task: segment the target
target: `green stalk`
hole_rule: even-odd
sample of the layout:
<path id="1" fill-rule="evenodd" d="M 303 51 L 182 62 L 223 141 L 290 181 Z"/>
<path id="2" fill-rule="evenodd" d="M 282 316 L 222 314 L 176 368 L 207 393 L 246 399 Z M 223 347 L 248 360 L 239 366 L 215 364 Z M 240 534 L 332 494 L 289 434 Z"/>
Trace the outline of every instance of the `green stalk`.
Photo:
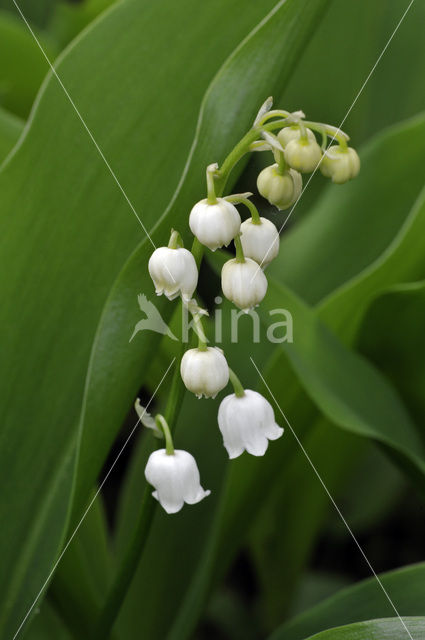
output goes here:
<path id="1" fill-rule="evenodd" d="M 174 446 L 173 441 L 169 427 L 167 422 L 161 414 L 157 414 L 155 420 L 159 428 L 160 428 L 164 435 L 166 446 L 166 451 L 167 455 L 174 455 Z"/>
<path id="2" fill-rule="evenodd" d="M 261 224 L 260 216 L 257 208 L 254 203 L 249 200 L 249 198 L 242 195 L 235 194 L 234 196 L 226 196 L 225 199 L 229 202 L 236 204 L 243 204 L 249 209 L 251 216 L 253 224 Z M 250 192 L 249 195 L 253 195 Z"/>
<path id="3" fill-rule="evenodd" d="M 243 386 L 238 377 L 233 370 L 229 367 L 229 376 L 232 386 L 233 386 L 236 397 L 242 397 L 246 394 L 245 393 Z"/>
<path id="4" fill-rule="evenodd" d="M 109 640 L 115 622 L 135 574 L 148 539 L 156 508 L 158 503 L 151 495 L 151 487 L 147 484 L 143 496 L 140 511 L 140 515 L 125 553 L 124 558 L 115 577 L 100 613 L 95 623 L 93 631 L 90 636 L 91 640 Z M 181 378 L 178 364 L 176 365 L 165 411 L 165 419 L 172 431 L 175 425 L 182 402 L 185 389 L 180 382 Z"/>
<path id="5" fill-rule="evenodd" d="M 240 263 L 244 263 L 245 262 L 245 258 L 244 254 L 240 237 L 240 234 L 237 234 L 234 239 L 234 243 L 236 251 L 236 262 Z"/>

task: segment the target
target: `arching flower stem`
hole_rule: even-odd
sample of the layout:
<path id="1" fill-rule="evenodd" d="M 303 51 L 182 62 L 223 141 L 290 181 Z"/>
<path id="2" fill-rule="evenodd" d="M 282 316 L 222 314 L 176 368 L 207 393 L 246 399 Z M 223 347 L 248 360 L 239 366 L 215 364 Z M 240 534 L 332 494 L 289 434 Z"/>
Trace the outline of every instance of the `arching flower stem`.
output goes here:
<path id="1" fill-rule="evenodd" d="M 165 447 L 167 455 L 174 455 L 174 446 L 170 430 L 167 422 L 162 414 L 157 414 L 155 417 L 156 424 L 157 424 L 159 429 L 163 432 L 166 446 Z"/>
<path id="2" fill-rule="evenodd" d="M 229 375 L 230 381 L 233 387 L 235 395 L 238 397 L 242 397 L 246 394 L 245 393 L 244 389 L 239 379 L 233 370 L 229 367 Z"/>
<path id="3" fill-rule="evenodd" d="M 244 254 L 240 237 L 239 233 L 234 239 L 234 243 L 236 251 L 236 262 L 242 263 L 245 262 L 245 258 Z"/>

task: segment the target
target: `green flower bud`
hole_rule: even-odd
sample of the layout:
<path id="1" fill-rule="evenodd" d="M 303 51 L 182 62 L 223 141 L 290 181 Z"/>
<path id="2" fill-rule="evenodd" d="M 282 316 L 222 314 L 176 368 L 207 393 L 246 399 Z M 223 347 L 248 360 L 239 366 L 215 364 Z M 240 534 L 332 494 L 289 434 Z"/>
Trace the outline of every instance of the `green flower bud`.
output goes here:
<path id="1" fill-rule="evenodd" d="M 284 128 L 280 130 L 277 136 L 280 143 L 283 148 L 292 140 L 299 139 L 301 133 L 299 125 L 292 125 Z M 305 128 L 307 134 L 307 138 L 312 141 L 316 141 L 315 135 L 311 129 Z"/>
<path id="2" fill-rule="evenodd" d="M 322 174 L 326 177 L 330 177 L 334 183 L 340 184 L 344 183 L 353 178 L 359 173 L 360 167 L 360 160 L 356 151 L 352 148 L 348 147 L 344 148 L 339 145 L 333 145 L 326 150 L 322 161 L 320 167 Z"/>
<path id="3" fill-rule="evenodd" d="M 320 161 L 322 156 L 322 151 L 316 140 L 312 140 L 307 137 L 307 139 L 300 138 L 296 138 L 288 142 L 285 148 L 284 153 L 285 161 L 294 169 L 301 172 L 311 172 L 316 168 Z"/>
<path id="4" fill-rule="evenodd" d="M 288 208 L 297 200 L 302 190 L 302 178 L 300 174 L 292 169 L 283 172 L 283 174 L 279 172 L 277 163 L 261 171 L 257 179 L 257 186 L 259 193 L 271 203 L 281 210 Z"/>

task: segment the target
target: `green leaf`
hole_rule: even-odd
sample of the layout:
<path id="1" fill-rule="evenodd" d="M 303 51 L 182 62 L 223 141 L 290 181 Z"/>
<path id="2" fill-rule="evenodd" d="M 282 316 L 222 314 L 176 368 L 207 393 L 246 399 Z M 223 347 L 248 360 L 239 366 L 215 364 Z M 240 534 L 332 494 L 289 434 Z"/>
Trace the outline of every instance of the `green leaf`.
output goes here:
<path id="1" fill-rule="evenodd" d="M 7 60 L 7 64 L 2 64 L 0 68 L 0 104 L 7 109 L 24 118 L 28 115 L 36 94 L 48 69 L 48 64 L 30 32 L 21 18 L 5 11 L 0 11 L 0 59 Z M 54 44 L 44 34 L 36 33 L 37 37 L 50 59 L 55 58 L 56 50 Z"/>
<path id="2" fill-rule="evenodd" d="M 372 301 L 360 328 L 358 343 L 358 348 L 382 370 L 399 390 L 422 432 L 425 414 L 425 402 L 423 393 L 425 378 L 423 359 L 417 356 L 425 350 L 425 338 L 423 329 L 425 321 L 425 281 L 394 286 L 377 297 Z"/>
<path id="3" fill-rule="evenodd" d="M 9 278 L 2 279 L 0 321 L 9 336 L 2 353 L 1 405 L 3 414 L 0 451 L 1 511 L 8 514 L 0 530 L 0 550 L 2 555 L 0 637 L 12 637 L 49 574 L 64 537 L 75 461 L 75 441 L 91 347 L 102 309 L 112 282 L 128 255 L 144 235 L 143 231 L 54 77 L 50 76 L 42 91 L 25 137 L 0 174 L 2 242 L 1 263 Z M 195 0 L 177 4 L 171 0 L 146 6 L 130 0 L 111 10 L 69 48 L 56 69 L 147 228 L 154 225 L 174 191 L 189 151 L 201 99 L 218 66 L 264 12 L 264 7 L 236 5 L 226 14 L 226 0 L 213 0 L 199 14 Z M 119 362 L 108 360 L 111 370 L 103 369 L 93 401 L 99 411 L 94 426 L 94 447 L 89 453 L 90 481 L 83 496 L 84 507 L 104 457 L 95 454 L 109 419 L 115 434 L 143 377 L 146 363 L 153 352 L 148 350 L 139 363 L 137 349 L 129 348 L 127 343 L 140 314 L 136 297 L 147 281 L 145 252 L 131 290 L 126 292 L 127 317 L 112 338 L 115 350 L 130 355 L 133 379 L 130 384 Z M 114 415 L 109 415 L 109 398 L 117 387 L 126 393 Z M 259 98 L 254 88 L 247 112 L 255 111 Z M 206 149 L 195 187 L 201 192 Z M 238 98 L 243 102 L 249 96 L 249 90 Z M 212 49 L 211 29 L 217 32 Z M 123 310 L 112 306 L 115 317 Z M 187 15 L 199 17 L 188 24 Z M 233 112 L 227 126 L 235 125 Z M 109 316 L 109 327 L 118 328 Z"/>
<path id="4" fill-rule="evenodd" d="M 311 636 L 311 640 L 405 640 L 408 636 L 405 628 L 401 621 L 397 618 L 389 618 L 391 619 L 373 620 L 367 621 L 333 629 Z M 403 621 L 413 638 L 421 636 L 425 631 L 425 618 L 406 618 Z"/>
<path id="5" fill-rule="evenodd" d="M 49 594 L 48 600 L 73 632 L 79 636 L 84 636 L 88 626 L 92 621 L 93 610 L 98 610 L 104 598 L 111 580 L 113 565 L 113 557 L 111 553 L 105 516 L 101 497 L 92 496 L 93 503 L 57 568 Z"/>
<path id="6" fill-rule="evenodd" d="M 393 614 L 393 610 L 388 600 L 374 577 L 372 577 L 340 591 L 338 593 L 286 623 L 273 633 L 270 640 L 300 640 L 326 629 L 373 618 L 382 618 Z M 406 616 L 425 616 L 425 562 L 382 574 L 379 577 L 401 615 Z M 400 630 L 400 638 L 404 637 Z"/>
<path id="7" fill-rule="evenodd" d="M 74 4 L 61 1 L 56 4 L 48 25 L 48 31 L 59 45 L 62 49 L 69 42 L 84 28 L 108 8 L 114 4 L 117 0 L 84 0 Z"/>
<path id="8" fill-rule="evenodd" d="M 425 260 L 422 247 L 421 236 L 425 227 L 425 187 L 420 194 L 401 229 L 385 252 L 370 266 L 324 301 L 319 309 L 320 317 L 340 335 L 347 341 L 353 341 L 357 333 L 363 317 L 370 303 L 381 293 L 397 284 L 422 279 L 425 275 Z"/>
<path id="9" fill-rule="evenodd" d="M 24 125 L 23 120 L 1 108 L 0 109 L 0 164 L 1 164 L 18 140 L 22 132 Z"/>

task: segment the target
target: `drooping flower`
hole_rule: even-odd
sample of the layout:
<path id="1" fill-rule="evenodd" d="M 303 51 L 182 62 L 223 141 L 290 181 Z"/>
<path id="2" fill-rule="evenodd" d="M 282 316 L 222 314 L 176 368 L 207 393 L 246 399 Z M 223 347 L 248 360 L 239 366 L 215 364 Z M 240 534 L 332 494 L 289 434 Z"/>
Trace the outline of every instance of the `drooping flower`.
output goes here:
<path id="1" fill-rule="evenodd" d="M 294 125 L 285 127 L 280 130 L 277 136 L 279 142 L 283 148 L 292 140 L 300 138 L 301 132 L 299 125 Z M 312 141 L 316 141 L 315 135 L 311 129 L 305 127 L 306 134 L 308 139 Z"/>
<path id="2" fill-rule="evenodd" d="M 298 198 L 302 190 L 302 177 L 296 170 L 290 169 L 282 173 L 279 169 L 278 164 L 274 164 L 260 171 L 257 180 L 257 186 L 259 193 L 273 205 L 282 210 L 291 206 Z"/>
<path id="3" fill-rule="evenodd" d="M 179 295 L 186 301 L 190 300 L 196 288 L 198 280 L 198 271 L 194 257 L 191 252 L 184 248 L 160 247 L 154 251 L 150 258 L 148 265 L 149 273 L 155 285 L 155 290 L 157 295 L 164 294 L 171 301 Z"/>
<path id="4" fill-rule="evenodd" d="M 255 261 L 247 257 L 243 262 L 239 261 L 235 258 L 228 261 L 222 266 L 221 279 L 222 290 L 226 298 L 232 302 L 239 308 L 247 312 L 252 308 L 258 305 L 263 299 L 267 291 L 267 280 L 262 270 Z"/>
<path id="5" fill-rule="evenodd" d="M 207 199 L 202 200 L 194 205 L 190 213 L 189 224 L 192 233 L 196 236 L 200 243 L 206 246 L 213 251 L 230 243 L 239 231 L 241 220 L 239 213 L 233 204 L 222 198 L 217 198 L 215 204 L 209 204 Z"/>
<path id="6" fill-rule="evenodd" d="M 245 257 L 250 258 L 254 260 L 263 267 L 267 266 L 278 254 L 279 250 L 279 234 L 274 224 L 266 218 L 260 217 L 260 224 L 256 223 L 250 218 L 243 222 L 241 226 L 241 241 L 243 250 Z"/>
<path id="7" fill-rule="evenodd" d="M 313 140 L 308 138 L 298 137 L 288 142 L 284 150 L 284 157 L 286 162 L 294 169 L 301 172 L 312 172 L 318 165 L 322 156 L 322 152 L 321 148 L 315 139 Z"/>
<path id="8" fill-rule="evenodd" d="M 333 183 L 342 184 L 358 175 L 360 168 L 360 159 L 355 149 L 348 147 L 344 148 L 339 145 L 333 145 L 324 152 L 324 156 L 320 166 L 321 171 L 324 176 L 331 178 Z"/>
<path id="9" fill-rule="evenodd" d="M 223 437 L 223 443 L 231 459 L 240 456 L 245 450 L 255 456 L 263 456 L 267 449 L 269 440 L 277 440 L 285 431 L 276 423 L 273 409 L 269 402 L 258 392 L 246 389 L 241 397 L 232 394 L 225 397 L 220 404 L 218 415 L 218 424 Z"/>
<path id="10" fill-rule="evenodd" d="M 146 480 L 156 489 L 152 494 L 158 501 L 168 514 L 179 512 L 185 503 L 194 504 L 211 494 L 209 490 L 204 490 L 200 483 L 200 474 L 194 457 L 185 450 L 174 450 L 174 454 L 168 454 L 165 449 L 160 449 L 153 452 L 149 458 L 145 470 Z"/>
<path id="11" fill-rule="evenodd" d="M 185 352 L 181 361 L 180 370 L 183 381 L 187 389 L 192 392 L 199 398 L 203 396 L 207 398 L 213 398 L 227 385 L 229 378 L 229 371 L 227 362 L 225 356 L 219 348 L 215 347 L 209 347 L 205 349 L 195 348 Z"/>

